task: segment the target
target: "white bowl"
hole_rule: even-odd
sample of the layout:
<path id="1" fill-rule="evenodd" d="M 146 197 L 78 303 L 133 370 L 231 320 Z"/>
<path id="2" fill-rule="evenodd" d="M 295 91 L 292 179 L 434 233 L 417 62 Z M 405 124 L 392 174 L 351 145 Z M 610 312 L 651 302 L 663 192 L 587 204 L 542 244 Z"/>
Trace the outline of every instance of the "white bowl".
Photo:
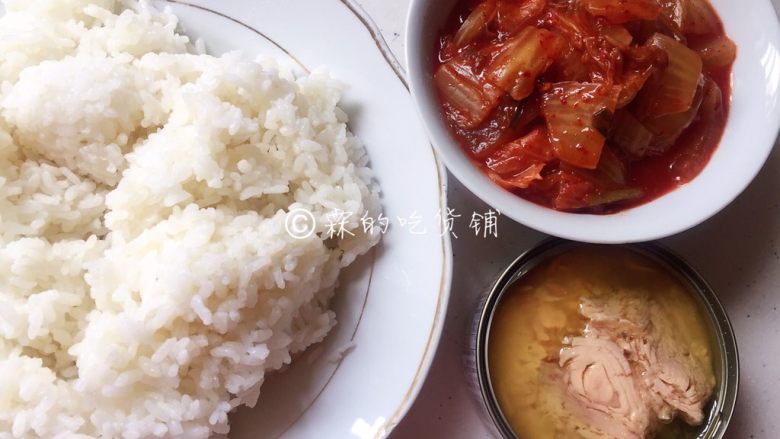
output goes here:
<path id="1" fill-rule="evenodd" d="M 434 63 L 434 45 L 439 31 L 457 0 L 412 0 L 407 21 L 407 63 L 412 95 L 433 143 L 449 170 L 476 195 L 505 215 L 529 227 L 556 236 L 579 241 L 598 243 L 622 243 L 648 241 L 676 234 L 697 225 L 720 211 L 737 197 L 751 182 L 765 163 L 774 144 L 780 125 L 780 24 L 770 0 L 712 0 L 713 4 L 724 21 L 727 33 L 738 45 L 738 56 L 734 65 L 731 110 L 723 138 L 711 160 L 699 176 L 687 184 L 654 201 L 616 214 L 602 216 L 560 212 L 531 203 L 497 186 L 474 165 L 452 137 L 442 117 L 432 78 Z"/>

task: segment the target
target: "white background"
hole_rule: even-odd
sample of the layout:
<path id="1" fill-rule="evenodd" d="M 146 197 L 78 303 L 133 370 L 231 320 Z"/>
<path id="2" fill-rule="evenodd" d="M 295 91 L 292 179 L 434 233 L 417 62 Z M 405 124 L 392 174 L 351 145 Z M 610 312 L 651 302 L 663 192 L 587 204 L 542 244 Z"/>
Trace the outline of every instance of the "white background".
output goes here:
<path id="1" fill-rule="evenodd" d="M 729 313 L 738 339 L 742 368 L 739 400 L 727 439 L 780 439 L 780 293 L 780 148 L 776 148 L 769 161 L 757 179 L 737 201 L 717 216 L 697 228 L 663 242 L 689 260 L 715 288 Z M 477 300 L 490 286 L 500 272 L 518 255 L 543 236 L 507 219 L 499 220 L 499 239 L 475 237 L 467 225 L 472 212 L 483 213 L 490 209 L 449 176 L 449 205 L 462 215 L 455 223 L 453 289 L 443 336 L 431 371 L 419 397 L 411 411 L 394 432 L 391 439 L 420 438 L 479 438 L 492 436 L 483 419 L 480 404 L 468 386 L 470 378 L 463 368 L 463 357 L 469 354 L 469 331 Z M 360 0 L 364 8 L 377 24 L 399 61 L 404 65 L 404 23 L 409 0 Z M 774 0 L 776 9 L 780 10 L 780 0 Z"/>

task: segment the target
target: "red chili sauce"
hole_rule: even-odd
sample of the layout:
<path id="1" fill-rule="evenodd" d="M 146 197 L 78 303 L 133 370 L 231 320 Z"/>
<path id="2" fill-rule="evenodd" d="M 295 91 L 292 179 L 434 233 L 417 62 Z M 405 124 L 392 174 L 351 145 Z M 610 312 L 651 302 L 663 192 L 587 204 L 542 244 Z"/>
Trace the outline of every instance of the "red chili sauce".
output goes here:
<path id="1" fill-rule="evenodd" d="M 720 141 L 728 115 L 731 71 L 737 48 L 725 34 L 721 20 L 707 0 L 463 0 L 457 4 L 441 34 L 436 49 L 434 81 L 438 89 L 442 111 L 452 133 L 477 166 L 497 184 L 530 201 L 560 211 L 608 215 L 649 202 L 694 179 L 706 165 Z"/>

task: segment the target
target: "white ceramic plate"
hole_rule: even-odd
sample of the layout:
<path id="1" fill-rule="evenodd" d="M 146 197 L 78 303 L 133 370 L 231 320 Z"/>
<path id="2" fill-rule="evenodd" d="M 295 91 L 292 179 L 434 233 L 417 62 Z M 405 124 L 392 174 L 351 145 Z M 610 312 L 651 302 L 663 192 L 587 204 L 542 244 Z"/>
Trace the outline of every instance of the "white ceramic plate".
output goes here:
<path id="1" fill-rule="evenodd" d="M 440 114 L 440 106 L 432 81 L 434 46 L 438 32 L 456 0 L 411 0 L 407 26 L 407 62 L 412 92 L 432 140 L 450 171 L 472 192 L 505 215 L 525 225 L 549 234 L 574 240 L 601 243 L 618 243 L 647 241 L 669 236 L 687 230 L 714 215 L 735 199 L 755 177 L 767 159 L 775 142 L 780 126 L 780 28 L 770 0 L 710 0 L 724 21 L 726 33 L 738 44 L 738 54 L 733 70 L 733 85 L 730 115 L 722 141 L 705 169 L 691 182 L 649 203 L 612 215 L 599 216 L 558 212 L 529 202 L 497 186 L 474 165 L 451 136 Z"/>
<path id="2" fill-rule="evenodd" d="M 306 69 L 327 65 L 333 76 L 348 85 L 342 107 L 349 115 L 351 129 L 364 143 L 371 159 L 371 165 L 381 186 L 384 214 L 391 221 L 382 243 L 343 273 L 333 306 L 340 321 L 324 342 L 309 349 L 282 373 L 269 376 L 261 391 L 260 401 L 254 409 L 243 408 L 231 415 L 231 439 L 322 437 L 385 437 L 409 409 L 423 382 L 438 343 L 448 299 L 451 274 L 451 252 L 448 234 L 443 234 L 436 215 L 445 204 L 445 174 L 415 116 L 411 99 L 392 57 L 388 56 L 359 8 L 344 0 L 287 0 L 175 1 L 157 0 L 157 7 L 170 7 L 180 18 L 185 31 L 192 37 L 205 39 L 209 53 L 219 54 L 240 48 L 249 58 L 261 54 L 289 57 Z M 410 233 L 412 217 L 423 219 L 414 231 L 427 230 L 423 235 Z M 343 350 L 353 346 L 342 358 Z"/>
<path id="3" fill-rule="evenodd" d="M 157 6 L 170 6 L 190 36 L 203 38 L 212 55 L 239 48 L 251 57 L 260 53 L 291 57 L 308 70 L 325 64 L 334 77 L 348 84 L 342 107 L 350 115 L 350 127 L 365 144 L 382 190 L 384 213 L 390 220 L 390 227 L 381 244 L 343 274 L 334 307 L 340 322 L 323 344 L 312 347 L 283 372 L 269 377 L 262 388 L 259 405 L 253 409 L 241 408 L 231 416 L 231 439 L 318 437 L 374 437 L 386 435 L 408 410 L 423 382 L 437 344 L 447 303 L 451 271 L 449 237 L 442 233 L 435 217 L 445 203 L 444 180 L 446 176 L 417 120 L 407 89 L 386 55 L 358 7 L 340 0 L 204 0 L 188 2 L 156 1 Z M 414 231 L 427 230 L 425 234 L 413 234 L 404 220 L 414 216 L 424 220 Z M 339 361 L 339 352 L 354 342 L 354 348 Z"/>
<path id="4" fill-rule="evenodd" d="M 372 168 L 381 186 L 383 211 L 391 224 L 381 243 L 342 273 L 333 306 L 339 322 L 323 343 L 311 347 L 283 372 L 270 375 L 264 383 L 258 405 L 252 409 L 243 407 L 231 415 L 229 439 L 290 438 L 370 438 L 386 436 L 410 408 L 421 387 L 436 350 L 448 301 L 452 267 L 450 241 L 437 216 L 446 205 L 446 175 L 417 119 L 406 85 L 399 67 L 370 20 L 351 0 L 154 0 L 156 7 L 170 7 L 180 19 L 185 32 L 193 38 L 203 38 L 208 51 L 215 55 L 239 49 L 252 59 L 259 53 L 289 58 L 306 71 L 326 65 L 333 76 L 347 85 L 341 107 L 350 115 L 350 129 L 362 140 L 370 156 Z"/>

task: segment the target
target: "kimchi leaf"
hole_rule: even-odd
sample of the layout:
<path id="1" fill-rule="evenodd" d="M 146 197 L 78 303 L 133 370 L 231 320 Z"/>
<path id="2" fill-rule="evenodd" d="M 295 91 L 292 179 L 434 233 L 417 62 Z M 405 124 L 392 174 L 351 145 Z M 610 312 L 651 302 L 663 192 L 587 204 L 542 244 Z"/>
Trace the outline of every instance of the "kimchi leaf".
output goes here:
<path id="1" fill-rule="evenodd" d="M 492 170 L 503 177 L 507 177 L 519 174 L 532 166 L 546 163 L 554 159 L 554 154 L 545 129 L 540 127 L 533 130 L 521 138 L 503 145 L 495 150 L 486 161 L 487 166 Z"/>
<path id="2" fill-rule="evenodd" d="M 684 130 L 689 127 L 697 115 L 703 99 L 704 91 L 704 81 L 700 81 L 693 101 L 688 110 L 680 113 L 669 114 L 653 118 L 649 118 L 643 121 L 644 126 L 653 134 L 653 140 L 651 146 L 652 152 L 657 154 L 665 151 L 677 140 Z"/>
<path id="3" fill-rule="evenodd" d="M 481 82 L 469 67 L 459 63 L 456 58 L 440 66 L 434 75 L 434 81 L 439 91 L 444 104 L 450 107 L 456 116 L 458 122 L 468 128 L 475 128 L 486 118 L 497 105 L 502 92 L 490 84 Z"/>
<path id="4" fill-rule="evenodd" d="M 622 87 L 618 101 L 617 108 L 622 108 L 630 104 L 637 96 L 647 82 L 657 70 L 656 66 L 651 65 L 641 70 L 630 70 L 625 73 L 622 79 Z"/>
<path id="5" fill-rule="evenodd" d="M 544 11 L 547 5 L 547 0 L 527 0 L 523 2 L 499 1 L 496 14 L 496 21 L 498 30 L 503 33 L 510 35 L 516 34 L 528 25 Z"/>
<path id="6" fill-rule="evenodd" d="M 624 49 L 628 48 L 633 41 L 633 37 L 632 35 L 625 26 L 612 24 L 610 25 L 606 25 L 601 28 L 601 33 L 610 43 L 619 48 Z"/>
<path id="7" fill-rule="evenodd" d="M 469 44 L 480 36 L 486 29 L 491 20 L 495 17 L 496 11 L 496 0 L 487 0 L 476 7 L 464 21 L 454 38 L 453 43 L 457 48 L 461 48 Z"/>
<path id="8" fill-rule="evenodd" d="M 722 91 L 716 82 L 709 78 L 705 81 L 702 102 L 699 110 L 698 117 L 711 123 L 715 123 L 719 124 L 725 116 L 725 109 L 723 103 L 723 95 Z"/>
<path id="9" fill-rule="evenodd" d="M 591 208 L 613 204 L 637 199 L 643 196 L 643 190 L 636 188 L 626 188 L 622 189 L 609 190 L 601 192 L 589 194 L 586 198 L 586 207 Z"/>
<path id="10" fill-rule="evenodd" d="M 627 179 L 627 170 L 625 166 L 609 146 L 605 146 L 602 151 L 602 154 L 598 165 L 597 172 L 611 183 L 621 186 L 625 186 Z"/>
<path id="11" fill-rule="evenodd" d="M 576 48 L 570 43 L 566 43 L 561 52 L 554 62 L 547 74 L 552 74 L 552 78 L 560 82 L 566 81 L 587 82 L 590 77 L 590 70 L 587 65 L 583 62 L 584 54 L 582 50 Z"/>
<path id="12" fill-rule="evenodd" d="M 517 105 L 515 113 L 511 122 L 510 127 L 515 130 L 522 130 L 529 126 L 541 117 L 541 99 L 537 94 L 522 101 Z"/>
<path id="13" fill-rule="evenodd" d="M 593 18 L 585 11 L 581 8 L 551 8 L 549 19 L 554 29 L 565 36 L 566 40 L 578 47 L 582 46 L 584 39 L 597 36 L 597 29 L 593 22 Z"/>
<path id="14" fill-rule="evenodd" d="M 721 29 L 721 22 L 716 12 L 707 0 L 681 0 L 682 8 L 682 19 L 680 27 L 683 33 L 700 35 L 718 33 Z"/>
<path id="15" fill-rule="evenodd" d="M 703 66 L 700 56 L 694 51 L 670 37 L 662 34 L 657 33 L 649 40 L 647 44 L 661 48 L 667 53 L 668 59 L 667 66 L 651 78 L 645 86 L 639 98 L 638 108 L 636 114 L 642 117 L 658 117 L 670 114 L 685 112 L 691 107 L 696 94 Z"/>
<path id="16" fill-rule="evenodd" d="M 588 207 L 587 197 L 594 191 L 595 187 L 591 182 L 573 172 L 566 170 L 558 170 L 553 174 L 545 178 L 545 180 L 549 179 L 551 183 L 558 187 L 553 202 L 553 206 L 559 210 L 576 210 Z"/>
<path id="17" fill-rule="evenodd" d="M 609 141 L 620 149 L 630 157 L 636 159 L 640 159 L 646 156 L 650 149 L 650 145 L 654 135 L 638 120 L 629 111 L 623 110 L 617 112 L 614 118 L 609 137 Z"/>
<path id="18" fill-rule="evenodd" d="M 709 40 L 694 47 L 700 55 L 705 66 L 710 69 L 726 67 L 730 65 L 736 60 L 737 50 L 735 43 L 725 35 L 720 36 Z"/>
<path id="19" fill-rule="evenodd" d="M 719 17 L 707 0 L 659 0 L 662 7 L 662 14 L 665 19 L 674 23 L 684 35 L 701 35 L 719 33 L 722 27 Z"/>
<path id="20" fill-rule="evenodd" d="M 497 47 L 498 54 L 486 70 L 485 75 L 489 82 L 506 91 L 516 100 L 521 100 L 527 97 L 532 93 L 537 77 L 547 69 L 564 46 L 561 37 L 547 30 L 530 27 L 526 27 L 515 37 Z"/>
<path id="21" fill-rule="evenodd" d="M 597 17 L 603 17 L 613 23 L 619 24 L 631 21 L 642 20 L 655 20 L 661 11 L 661 8 L 655 0 L 582 0 L 582 4 L 588 12 Z"/>
<path id="22" fill-rule="evenodd" d="M 605 139 L 604 135 L 594 126 L 594 117 L 599 111 L 606 110 L 614 113 L 617 101 L 617 93 L 615 88 L 602 84 L 588 83 L 562 82 L 554 84 L 551 88 L 543 97 L 543 114 L 547 124 L 550 140 L 556 155 L 561 161 L 580 168 L 593 169 L 597 167 Z"/>
<path id="23" fill-rule="evenodd" d="M 542 179 L 541 172 L 545 165 L 543 164 L 533 164 L 518 174 L 508 177 L 503 177 L 492 171 L 487 172 L 490 179 L 499 185 L 507 189 L 517 188 L 522 189 L 526 189 L 534 182 Z"/>
<path id="24" fill-rule="evenodd" d="M 717 141 L 723 131 L 710 129 L 714 125 L 722 125 L 726 116 L 723 104 L 722 92 L 714 81 L 708 79 L 704 87 L 704 95 L 697 120 L 686 133 L 686 137 L 691 140 L 682 144 L 681 149 L 675 151 L 676 156 L 671 171 L 680 178 L 682 182 L 687 182 L 699 174 L 708 161 L 712 150 L 708 147 Z"/>

